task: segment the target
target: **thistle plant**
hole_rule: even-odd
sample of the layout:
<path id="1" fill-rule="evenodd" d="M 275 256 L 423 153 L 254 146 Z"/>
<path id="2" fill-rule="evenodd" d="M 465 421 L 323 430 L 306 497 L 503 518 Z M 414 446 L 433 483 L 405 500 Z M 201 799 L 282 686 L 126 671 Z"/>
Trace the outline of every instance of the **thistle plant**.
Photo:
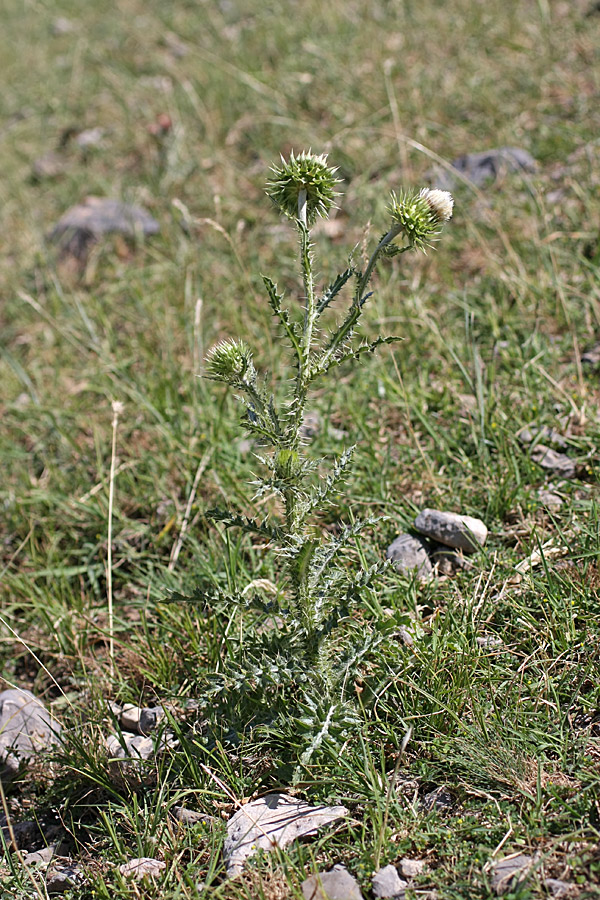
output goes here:
<path id="1" fill-rule="evenodd" d="M 241 340 L 227 340 L 214 346 L 206 358 L 206 376 L 231 386 L 244 406 L 244 427 L 264 451 L 257 455 L 267 472 L 256 483 L 256 496 L 277 495 L 282 513 L 261 520 L 243 517 L 227 510 L 211 510 L 209 516 L 225 525 L 266 538 L 278 557 L 280 581 L 277 604 L 265 604 L 256 595 L 251 602 L 283 623 L 269 645 L 271 679 L 280 683 L 283 670 L 292 685 L 310 682 L 313 690 L 304 699 L 312 709 L 321 697 L 332 697 L 354 663 L 365 656 L 371 639 L 363 636 L 361 646 L 350 648 L 343 666 L 332 661 L 331 646 L 351 608 L 357 606 L 386 564 L 355 570 L 345 563 L 346 551 L 362 530 L 378 520 L 371 518 L 349 524 L 333 537 L 321 534 L 316 521 L 348 473 L 355 447 L 349 447 L 334 461 L 326 478 L 316 478 L 316 468 L 324 463 L 311 457 L 302 442 L 302 426 L 311 390 L 341 366 L 354 362 L 383 345 L 401 339 L 395 336 L 380 336 L 370 342 L 357 337 L 360 320 L 370 296 L 369 285 L 379 261 L 413 249 L 424 250 L 433 242 L 452 213 L 453 200 L 447 192 L 430 189 L 390 196 L 388 227 L 362 269 L 351 262 L 323 291 L 315 283 L 315 263 L 310 234 L 316 219 L 328 215 L 337 198 L 338 177 L 325 156 L 306 151 L 273 167 L 267 193 L 281 213 L 291 220 L 299 237 L 299 265 L 303 289 L 302 312 L 285 305 L 278 287 L 269 277 L 263 276 L 268 301 L 289 348 L 294 378 L 286 378 L 287 395 L 277 401 L 256 370 L 251 349 Z M 332 330 L 326 332 L 319 327 L 322 315 L 339 298 L 346 296 L 346 310 Z M 256 667 L 253 682 L 265 675 L 265 659 Z M 242 602 L 242 597 L 228 597 L 230 601 Z"/>

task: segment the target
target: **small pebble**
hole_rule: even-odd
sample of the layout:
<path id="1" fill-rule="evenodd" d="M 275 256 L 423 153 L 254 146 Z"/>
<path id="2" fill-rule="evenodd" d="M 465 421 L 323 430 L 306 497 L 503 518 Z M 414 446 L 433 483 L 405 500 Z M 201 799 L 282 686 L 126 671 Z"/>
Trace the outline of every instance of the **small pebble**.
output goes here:
<path id="1" fill-rule="evenodd" d="M 208 823 L 216 821 L 214 816 L 192 810 L 179 806 L 175 806 L 171 811 L 175 819 L 181 824 L 192 827 L 193 826 L 200 823 Z"/>
<path id="2" fill-rule="evenodd" d="M 530 455 L 532 460 L 546 470 L 562 478 L 571 479 L 575 477 L 577 469 L 575 462 L 565 454 L 558 452 L 543 444 L 537 444 L 532 450 Z"/>
<path id="3" fill-rule="evenodd" d="M 538 492 L 538 497 L 542 506 L 551 511 L 553 510 L 557 510 L 562 506 L 564 501 L 560 495 L 550 490 L 540 489 Z"/>
<path id="4" fill-rule="evenodd" d="M 398 872 L 395 866 L 391 864 L 380 869 L 373 877 L 373 893 L 376 898 L 392 898 L 392 900 L 399 900 L 404 897 L 408 883 L 399 877 Z"/>
<path id="5" fill-rule="evenodd" d="M 403 877 L 409 879 L 413 879 L 422 873 L 425 868 L 426 864 L 424 860 L 420 860 L 407 858 L 403 858 L 399 864 L 400 871 Z"/>
<path id="6" fill-rule="evenodd" d="M 57 852 L 57 844 L 52 844 L 38 851 L 28 853 L 24 856 L 22 861 L 24 865 L 48 864 Z"/>
<path id="7" fill-rule="evenodd" d="M 397 571 L 403 574 L 410 575 L 414 573 L 422 580 L 429 580 L 433 575 L 433 567 L 427 551 L 427 545 L 423 539 L 406 533 L 401 533 L 386 550 L 386 558 L 392 560 Z"/>
<path id="8" fill-rule="evenodd" d="M 423 534 L 436 540 L 440 543 L 468 553 L 474 552 L 484 545 L 488 534 L 488 529 L 481 520 L 470 516 L 430 509 L 425 509 L 419 513 L 415 520 L 415 528 Z"/>
<path id="9" fill-rule="evenodd" d="M 496 863 L 493 870 L 492 886 L 497 895 L 501 895 L 513 889 L 519 882 L 523 881 L 527 874 L 533 863 L 532 857 L 521 854 L 517 854 L 503 858 Z"/>
<path id="10" fill-rule="evenodd" d="M 84 876 L 80 868 L 74 865 L 67 865 L 47 872 L 46 887 L 48 894 L 59 894 L 71 889 L 79 887 L 84 883 Z"/>
<path id="11" fill-rule="evenodd" d="M 126 877 L 132 877 L 138 880 L 142 880 L 147 877 L 153 878 L 158 877 L 166 867 L 166 863 L 157 859 L 149 858 L 134 858 L 119 867 L 120 873 Z"/>
<path id="12" fill-rule="evenodd" d="M 546 878 L 544 881 L 544 885 L 553 898 L 560 898 L 567 897 L 574 889 L 578 889 L 576 885 L 558 879 Z"/>
<path id="13" fill-rule="evenodd" d="M 311 876 L 302 883 L 301 887 L 304 900 L 364 900 L 357 882 L 344 866 L 336 865 L 330 871 Z"/>

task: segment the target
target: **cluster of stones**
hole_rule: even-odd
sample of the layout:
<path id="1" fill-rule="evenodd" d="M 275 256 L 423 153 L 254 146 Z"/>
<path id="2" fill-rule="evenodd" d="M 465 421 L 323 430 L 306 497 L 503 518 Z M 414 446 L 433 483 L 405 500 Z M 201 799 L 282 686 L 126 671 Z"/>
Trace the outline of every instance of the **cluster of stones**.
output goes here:
<path id="1" fill-rule="evenodd" d="M 424 508 L 414 520 L 414 527 L 418 534 L 401 533 L 387 549 L 387 558 L 392 560 L 397 571 L 408 576 L 415 575 L 422 580 L 428 580 L 436 574 L 452 574 L 458 569 L 468 567 L 470 563 L 467 557 L 483 547 L 487 539 L 488 529 L 480 519 L 465 515 Z"/>

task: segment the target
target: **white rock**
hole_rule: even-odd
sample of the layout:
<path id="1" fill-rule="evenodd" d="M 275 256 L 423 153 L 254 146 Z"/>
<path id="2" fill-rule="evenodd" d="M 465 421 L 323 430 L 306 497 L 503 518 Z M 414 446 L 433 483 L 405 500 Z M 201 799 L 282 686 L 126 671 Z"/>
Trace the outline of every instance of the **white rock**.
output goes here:
<path id="1" fill-rule="evenodd" d="M 434 573 L 424 540 L 406 533 L 401 533 L 386 550 L 386 558 L 392 560 L 397 571 L 409 575 L 415 574 L 422 580 L 429 580 Z"/>
<path id="2" fill-rule="evenodd" d="M 259 849 L 271 850 L 275 847 L 284 848 L 298 838 L 313 835 L 322 827 L 338 821 L 349 813 L 344 806 L 329 807 L 325 806 L 313 807 L 303 801 L 281 793 L 273 793 L 242 806 L 229 820 L 224 848 L 224 854 L 228 876 L 232 876 L 240 873 L 247 858 L 255 854 Z"/>
<path id="3" fill-rule="evenodd" d="M 406 878 L 411 879 L 421 874 L 425 867 L 425 861 L 421 860 L 407 858 L 403 858 L 399 864 L 400 873 Z"/>
<path id="4" fill-rule="evenodd" d="M 357 882 L 343 865 L 337 864 L 329 871 L 310 876 L 302 883 L 301 887 L 304 900 L 364 900 Z"/>
<path id="5" fill-rule="evenodd" d="M 160 876 L 161 872 L 166 868 L 166 863 L 157 859 L 149 858 L 134 858 L 119 867 L 120 874 L 126 877 L 132 877 L 138 880 L 142 880 L 147 877 L 152 878 Z"/>
<path id="6" fill-rule="evenodd" d="M 415 528 L 424 535 L 433 538 L 441 543 L 469 553 L 474 552 L 486 543 L 488 532 L 486 525 L 479 519 L 469 516 L 429 509 L 424 509 L 415 519 Z"/>
<path id="7" fill-rule="evenodd" d="M 407 882 L 399 877 L 398 872 L 395 866 L 391 864 L 380 869 L 373 877 L 373 893 L 376 898 L 403 898 L 405 890 L 408 886 Z"/>
<path id="8" fill-rule="evenodd" d="M 524 880 L 533 864 L 533 858 L 527 855 L 519 854 L 514 854 L 498 861 L 495 865 L 493 871 L 492 886 L 497 895 L 501 895 L 511 890 L 519 883 Z"/>
<path id="9" fill-rule="evenodd" d="M 0 780 L 8 782 L 18 773 L 21 764 L 26 763 L 38 753 L 50 749 L 57 740 L 60 732 L 60 726 L 52 717 L 42 702 L 29 691 L 15 688 L 0 692 Z"/>

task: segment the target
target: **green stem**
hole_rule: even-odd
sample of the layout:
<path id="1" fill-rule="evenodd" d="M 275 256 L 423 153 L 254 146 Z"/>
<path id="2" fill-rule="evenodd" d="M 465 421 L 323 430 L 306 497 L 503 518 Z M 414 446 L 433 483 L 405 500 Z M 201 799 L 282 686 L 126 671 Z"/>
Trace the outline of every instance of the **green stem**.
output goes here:
<path id="1" fill-rule="evenodd" d="M 360 280 L 357 286 L 355 302 L 359 303 L 366 288 L 369 282 L 381 251 L 395 239 L 402 229 L 400 225 L 394 225 L 380 241 L 370 258 L 367 267 Z"/>

